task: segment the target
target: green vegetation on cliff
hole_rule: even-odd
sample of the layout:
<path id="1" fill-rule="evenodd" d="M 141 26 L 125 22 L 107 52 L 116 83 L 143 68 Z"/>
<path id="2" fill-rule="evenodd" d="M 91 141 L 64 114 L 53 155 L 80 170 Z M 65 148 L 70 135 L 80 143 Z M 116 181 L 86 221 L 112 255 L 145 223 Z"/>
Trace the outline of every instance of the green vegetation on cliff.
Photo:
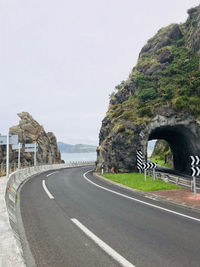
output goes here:
<path id="1" fill-rule="evenodd" d="M 127 81 L 123 82 L 115 88 L 116 92 L 111 95 L 109 109 L 106 116 L 114 123 L 117 121 L 118 125 L 115 129 L 117 131 L 123 129 L 123 120 L 131 121 L 137 124 L 148 122 L 161 106 L 168 106 L 175 112 L 187 112 L 200 120 L 200 83 L 199 56 L 188 43 L 195 26 L 198 15 L 200 15 L 200 7 L 189 11 L 190 16 L 186 23 L 181 25 L 173 24 L 165 28 L 160 29 L 156 35 L 148 41 L 147 45 L 141 51 L 137 64 L 133 69 Z M 127 129 L 124 126 L 124 131 Z"/>
<path id="2" fill-rule="evenodd" d="M 173 155 L 170 148 L 168 143 L 164 140 L 157 140 L 156 144 L 155 145 L 154 150 L 150 158 L 152 162 L 157 162 L 158 165 L 165 167 L 172 168 L 173 164 Z"/>
<path id="3" fill-rule="evenodd" d="M 119 172 L 130 172 L 137 171 L 137 160 L 136 155 L 138 150 L 142 150 L 144 155 L 146 152 L 146 145 L 148 140 L 157 139 L 164 139 L 168 141 L 173 148 L 174 164 L 174 168 L 185 173 L 189 173 L 190 169 L 187 163 L 187 159 L 191 153 L 192 142 L 197 143 L 199 133 L 200 109 L 200 28 L 200 5 L 188 11 L 189 16 L 187 20 L 184 24 L 172 24 L 167 27 L 160 29 L 154 37 L 150 39 L 140 52 L 137 64 L 132 70 L 127 80 L 115 87 L 115 91 L 111 94 L 109 106 L 106 116 L 103 120 L 99 136 L 99 146 L 97 149 L 97 165 L 96 170 L 100 170 L 103 165 L 108 172 L 113 167 Z"/>

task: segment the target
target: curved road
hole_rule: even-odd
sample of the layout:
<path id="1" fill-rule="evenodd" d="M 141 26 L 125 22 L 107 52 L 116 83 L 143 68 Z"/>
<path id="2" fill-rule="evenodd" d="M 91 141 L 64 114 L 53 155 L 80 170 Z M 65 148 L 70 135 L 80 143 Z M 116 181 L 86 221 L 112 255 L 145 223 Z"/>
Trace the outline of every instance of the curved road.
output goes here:
<path id="1" fill-rule="evenodd" d="M 200 242 L 200 213 L 198 213 L 168 204 L 161 203 L 106 183 L 93 176 L 92 172 L 88 172 L 92 167 L 64 169 L 55 172 L 49 171 L 39 175 L 25 183 L 20 192 L 20 208 L 26 235 L 36 266 L 67 266 L 71 267 L 118 266 L 171 266 L 194 266 L 199 266 L 200 260 L 199 246 Z M 28 261 L 26 266 L 32 266 Z"/>

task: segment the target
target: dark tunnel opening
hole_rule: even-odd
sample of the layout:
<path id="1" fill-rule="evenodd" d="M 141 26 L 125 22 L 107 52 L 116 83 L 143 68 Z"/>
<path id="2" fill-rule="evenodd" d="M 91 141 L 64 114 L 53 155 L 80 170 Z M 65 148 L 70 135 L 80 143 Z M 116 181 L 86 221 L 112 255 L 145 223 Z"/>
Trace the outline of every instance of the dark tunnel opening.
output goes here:
<path id="1" fill-rule="evenodd" d="M 190 129 L 187 128 L 183 125 L 177 125 L 175 126 L 165 126 L 159 127 L 153 130 L 152 131 L 149 136 L 149 141 L 155 139 L 164 139 L 169 145 L 173 154 L 173 161 L 174 169 L 182 173 L 190 175 L 191 173 L 191 167 L 190 156 L 193 155 L 198 155 L 200 150 L 200 142 Z"/>

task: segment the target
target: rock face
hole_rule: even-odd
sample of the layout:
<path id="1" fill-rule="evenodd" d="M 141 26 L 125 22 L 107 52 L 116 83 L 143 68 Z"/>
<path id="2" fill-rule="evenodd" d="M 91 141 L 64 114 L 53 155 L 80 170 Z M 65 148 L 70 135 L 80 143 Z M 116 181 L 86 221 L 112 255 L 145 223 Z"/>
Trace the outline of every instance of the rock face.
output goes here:
<path id="1" fill-rule="evenodd" d="M 168 143 L 164 140 L 157 140 L 155 144 L 155 146 L 152 154 L 151 157 L 152 158 L 156 160 L 161 159 L 159 160 L 164 160 L 165 163 L 168 163 L 172 165 L 173 163 L 173 155 L 171 151 Z"/>
<path id="2" fill-rule="evenodd" d="M 21 155 L 21 163 L 26 164 L 33 165 L 33 153 L 24 153 L 24 144 L 33 143 L 37 142 L 38 144 L 37 161 L 39 164 L 44 163 L 51 163 L 49 164 L 57 163 L 61 163 L 61 155 L 59 150 L 57 146 L 56 136 L 51 132 L 46 133 L 43 127 L 35 120 L 33 118 L 28 112 L 23 112 L 18 114 L 20 118 L 19 125 L 10 128 L 10 134 L 18 134 L 19 142 L 23 144 Z M 17 152 L 12 151 L 10 147 L 10 158 L 11 162 L 17 162 Z M 2 146 L 0 146 L 0 149 L 4 150 L 2 154 L 0 150 L 0 155 L 4 155 L 0 160 L 5 162 L 5 148 Z"/>
<path id="3" fill-rule="evenodd" d="M 99 146 L 97 149 L 97 161 L 96 170 L 99 171 L 103 164 L 105 171 L 110 172 L 111 168 L 113 167 L 120 172 L 126 172 L 137 171 L 136 160 L 136 151 L 141 149 L 146 159 L 147 153 L 147 146 L 148 140 L 157 139 L 162 139 L 166 140 L 170 147 L 173 154 L 173 164 L 175 169 L 185 173 L 190 173 L 190 155 L 200 155 L 200 71 L 199 66 L 200 44 L 200 6 L 188 10 L 189 16 L 185 24 L 173 24 L 159 30 L 157 34 L 147 42 L 140 52 L 137 64 L 133 69 L 128 79 L 115 87 L 115 92 L 111 94 L 109 107 L 106 116 L 103 120 L 99 136 Z"/>

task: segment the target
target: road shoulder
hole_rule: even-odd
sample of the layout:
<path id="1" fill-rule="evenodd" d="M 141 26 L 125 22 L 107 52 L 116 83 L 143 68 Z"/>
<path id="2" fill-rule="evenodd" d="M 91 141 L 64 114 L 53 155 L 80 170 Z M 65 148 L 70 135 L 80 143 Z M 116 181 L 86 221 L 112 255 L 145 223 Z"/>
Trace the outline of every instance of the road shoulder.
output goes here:
<path id="1" fill-rule="evenodd" d="M 157 191 L 145 192 L 131 188 L 119 183 L 113 181 L 99 175 L 98 173 L 94 172 L 93 175 L 100 180 L 103 181 L 108 184 L 114 185 L 120 188 L 122 188 L 130 192 L 134 192 L 134 193 L 147 198 L 150 199 L 160 202 L 164 203 L 168 203 L 181 207 L 196 211 L 196 212 L 200 213 L 200 194 L 197 195 L 197 199 L 194 199 L 193 194 L 194 193 L 190 191 L 185 189 L 181 189 L 163 190 Z"/>

